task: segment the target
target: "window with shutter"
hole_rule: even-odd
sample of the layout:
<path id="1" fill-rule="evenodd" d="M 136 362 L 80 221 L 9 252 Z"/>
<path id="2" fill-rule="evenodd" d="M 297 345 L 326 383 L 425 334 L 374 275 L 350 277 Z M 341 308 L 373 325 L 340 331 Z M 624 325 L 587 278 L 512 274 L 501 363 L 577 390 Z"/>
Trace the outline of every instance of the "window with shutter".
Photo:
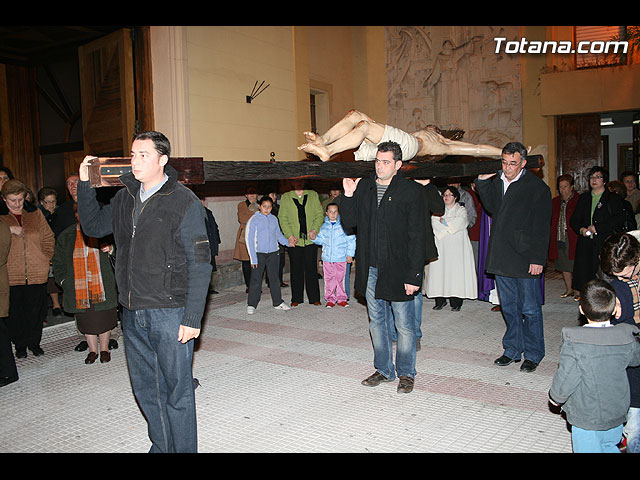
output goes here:
<path id="1" fill-rule="evenodd" d="M 574 26 L 575 69 L 617 65 L 621 64 L 621 55 L 615 55 L 614 46 L 607 43 L 624 38 L 625 30 L 624 26 Z M 581 45 L 586 53 L 580 53 L 578 50 Z"/>

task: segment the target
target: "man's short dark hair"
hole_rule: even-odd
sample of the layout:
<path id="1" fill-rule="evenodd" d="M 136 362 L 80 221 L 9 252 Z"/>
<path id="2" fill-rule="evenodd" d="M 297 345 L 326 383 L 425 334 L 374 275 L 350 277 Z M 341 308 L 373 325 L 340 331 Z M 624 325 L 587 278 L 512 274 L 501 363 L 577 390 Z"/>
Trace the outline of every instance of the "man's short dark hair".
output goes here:
<path id="1" fill-rule="evenodd" d="M 395 142 L 389 141 L 379 143 L 378 148 L 378 152 L 392 152 L 394 161 L 403 161 L 402 155 L 402 151 L 399 144 Z"/>
<path id="2" fill-rule="evenodd" d="M 593 279 L 586 283 L 580 293 L 580 306 L 584 314 L 589 320 L 597 322 L 604 322 L 610 320 L 615 310 L 616 304 L 616 294 L 614 289 L 605 281 L 598 279 Z"/>
<path id="3" fill-rule="evenodd" d="M 608 275 L 615 275 L 621 272 L 627 267 L 631 265 L 635 265 L 640 259 L 640 243 L 634 236 L 627 233 L 615 233 L 608 237 L 603 245 L 600 254 L 600 267 L 603 272 Z"/>
<path id="4" fill-rule="evenodd" d="M 522 160 L 527 160 L 527 149 L 522 143 L 518 142 L 509 142 L 503 147 L 502 152 L 503 155 L 513 155 L 516 153 L 520 154 Z"/>
<path id="5" fill-rule="evenodd" d="M 171 147 L 170 142 L 165 135 L 160 132 L 154 131 L 147 131 L 145 132 L 141 132 L 134 134 L 132 142 L 136 140 L 152 140 L 154 144 L 154 147 L 160 155 L 167 155 L 167 157 L 170 157 Z"/>

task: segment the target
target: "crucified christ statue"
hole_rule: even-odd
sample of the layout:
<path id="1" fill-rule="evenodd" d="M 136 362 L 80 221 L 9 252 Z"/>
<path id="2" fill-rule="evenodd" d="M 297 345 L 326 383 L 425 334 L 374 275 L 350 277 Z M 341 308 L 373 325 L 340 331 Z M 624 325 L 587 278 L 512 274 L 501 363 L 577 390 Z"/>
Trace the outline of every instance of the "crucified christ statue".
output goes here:
<path id="1" fill-rule="evenodd" d="M 378 144 L 384 141 L 394 141 L 401 146 L 404 161 L 408 161 L 417 156 L 436 155 L 460 155 L 501 157 L 502 149 L 489 145 L 475 144 L 447 139 L 430 126 L 411 134 L 389 125 L 377 123 L 365 114 L 355 110 L 350 110 L 345 117 L 333 126 L 324 135 L 319 135 L 312 132 L 303 132 L 308 142 L 298 147 L 299 150 L 316 155 L 323 161 L 327 161 L 335 154 L 358 147 L 355 153 L 355 160 L 371 161 L 375 159 Z"/>

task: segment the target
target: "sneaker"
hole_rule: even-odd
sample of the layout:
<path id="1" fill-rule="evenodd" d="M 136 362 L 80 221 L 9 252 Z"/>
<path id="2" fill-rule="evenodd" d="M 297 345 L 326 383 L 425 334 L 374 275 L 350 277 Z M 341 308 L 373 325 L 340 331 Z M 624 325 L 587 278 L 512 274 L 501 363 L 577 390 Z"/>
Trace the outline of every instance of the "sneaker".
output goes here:
<path id="1" fill-rule="evenodd" d="M 255 310 L 255 307 L 251 306 L 248 306 L 247 309 L 247 314 L 251 315 L 254 314 Z"/>
<path id="2" fill-rule="evenodd" d="M 332 308 L 336 305 L 332 302 L 328 302 L 326 305 L 326 308 Z"/>
<path id="3" fill-rule="evenodd" d="M 342 307 L 347 307 L 349 306 L 347 302 L 345 301 L 341 301 L 343 302 L 338 302 L 338 305 Z"/>
<path id="4" fill-rule="evenodd" d="M 290 307 L 283 302 L 279 305 L 274 307 L 274 309 L 279 310 L 290 310 Z"/>

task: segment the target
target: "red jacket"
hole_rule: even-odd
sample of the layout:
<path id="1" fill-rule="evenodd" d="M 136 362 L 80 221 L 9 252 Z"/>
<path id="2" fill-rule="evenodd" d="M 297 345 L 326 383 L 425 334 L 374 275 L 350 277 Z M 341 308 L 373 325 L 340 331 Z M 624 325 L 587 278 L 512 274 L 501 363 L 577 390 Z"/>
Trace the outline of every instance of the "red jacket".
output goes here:
<path id="1" fill-rule="evenodd" d="M 549 251 L 548 255 L 549 259 L 553 260 L 558 258 L 557 232 L 562 199 L 559 195 L 552 199 L 552 214 L 550 236 Z M 569 259 L 573 260 L 575 257 L 575 252 L 578 235 L 569 225 L 570 220 L 578 201 L 579 195 L 575 191 L 572 197 L 567 204 L 566 209 L 566 217 L 567 231 L 569 246 Z"/>

